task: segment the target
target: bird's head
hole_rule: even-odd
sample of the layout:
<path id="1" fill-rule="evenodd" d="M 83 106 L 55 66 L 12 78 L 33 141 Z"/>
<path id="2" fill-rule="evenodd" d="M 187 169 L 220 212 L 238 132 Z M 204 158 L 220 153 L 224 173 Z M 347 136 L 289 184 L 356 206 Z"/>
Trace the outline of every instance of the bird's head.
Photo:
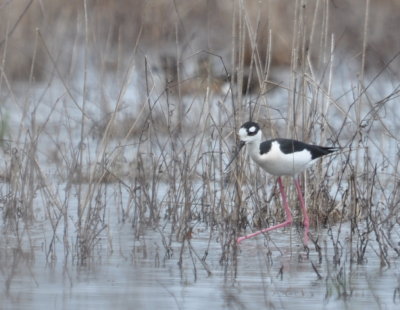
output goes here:
<path id="1" fill-rule="evenodd" d="M 261 139 L 261 131 L 260 126 L 256 123 L 252 121 L 248 121 L 243 124 L 240 128 L 238 132 L 238 135 L 240 139 L 240 143 L 237 147 L 235 153 L 227 165 L 226 170 L 227 170 L 230 165 L 234 160 L 237 156 L 245 144 L 255 142 L 259 142 Z"/>
<path id="2" fill-rule="evenodd" d="M 239 138 L 243 145 L 247 143 L 255 142 L 259 142 L 261 139 L 261 131 L 260 126 L 256 123 L 252 121 L 248 121 L 241 126 L 238 132 Z"/>

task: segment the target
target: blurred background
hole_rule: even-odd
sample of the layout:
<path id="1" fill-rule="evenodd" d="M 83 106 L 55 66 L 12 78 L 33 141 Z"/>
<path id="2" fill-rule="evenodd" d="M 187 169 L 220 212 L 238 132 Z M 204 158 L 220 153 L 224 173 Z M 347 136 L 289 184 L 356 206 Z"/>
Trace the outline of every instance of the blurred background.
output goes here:
<path id="1" fill-rule="evenodd" d="M 330 309 L 394 308 L 400 299 L 400 276 L 393 271 L 400 255 L 400 141 L 399 136 L 400 0 L 0 0 L 0 284 L 1 307 L 12 309 L 43 309 L 50 304 L 65 309 L 99 309 L 99 305 L 128 309 L 135 305 L 142 309 L 169 308 L 192 309 L 206 308 L 247 309 L 263 308 Z M 236 237 L 284 221 L 284 214 L 274 178 L 261 171 L 244 154 L 225 170 L 237 142 L 236 131 L 249 118 L 259 122 L 266 137 L 284 137 L 341 149 L 300 176 L 311 220 L 310 248 L 302 246 L 302 221 L 291 179 L 285 180 L 295 223 L 290 228 L 263 235 L 237 246 Z"/>
<path id="2" fill-rule="evenodd" d="M 335 38 L 334 46 L 336 53 L 343 56 L 342 62 L 360 61 L 364 45 L 366 50 L 365 68 L 371 70 L 385 64 L 400 48 L 398 32 L 400 25 L 400 2 L 395 0 L 372 0 L 366 13 L 366 0 L 295 1 L 291 0 L 248 1 L 218 0 L 197 1 L 177 0 L 120 0 L 116 1 L 98 0 L 79 1 L 39 0 L 1 0 L 0 5 L 0 45 L 3 73 L 9 80 L 28 80 L 33 69 L 33 80 L 38 81 L 51 74 L 54 67 L 51 63 L 49 53 L 54 59 L 62 75 L 70 75 L 77 69 L 80 50 L 86 47 L 89 61 L 97 68 L 115 73 L 122 70 L 135 49 L 140 50 L 137 54 L 153 56 L 152 64 L 160 70 L 167 70 L 179 56 L 179 62 L 191 56 L 193 61 L 205 55 L 192 55 L 201 51 L 209 51 L 223 58 L 230 71 L 234 65 L 231 61 L 235 42 L 241 38 L 239 20 L 235 15 L 243 14 L 246 27 L 243 63 L 249 66 L 255 46 L 263 62 L 268 51 L 272 67 L 290 66 L 292 62 L 292 50 L 297 31 L 309 32 L 301 43 L 312 58 L 323 61 L 333 33 Z M 302 6 L 302 16 L 296 11 L 295 6 Z M 84 2 L 87 7 L 87 26 L 85 20 Z M 301 25 L 305 30 L 299 29 L 296 25 Z"/>

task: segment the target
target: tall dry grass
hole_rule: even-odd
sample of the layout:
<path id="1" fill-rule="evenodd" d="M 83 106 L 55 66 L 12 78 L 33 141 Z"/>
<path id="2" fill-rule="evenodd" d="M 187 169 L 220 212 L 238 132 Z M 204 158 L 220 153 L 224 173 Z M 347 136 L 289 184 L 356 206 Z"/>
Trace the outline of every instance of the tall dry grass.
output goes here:
<path id="1" fill-rule="evenodd" d="M 220 262 L 227 277 L 236 275 L 239 249 L 234 240 L 245 231 L 281 222 L 284 216 L 274 179 L 267 177 L 244 156 L 235 162 L 233 169 L 227 174 L 224 168 L 237 141 L 236 133 L 242 122 L 251 118 L 261 123 L 266 137 L 284 136 L 341 148 L 341 152 L 320 162 L 301 177 L 312 223 L 312 246 L 301 254 L 316 251 L 321 259 L 315 264 L 316 273 L 325 264 L 330 266 L 325 275 L 327 284 L 341 296 L 350 295 L 352 287 L 344 280 L 350 279 L 354 264 L 365 264 L 368 246 L 375 240 L 375 253 L 382 266 L 390 266 L 393 255 L 398 255 L 399 158 L 392 146 L 398 144 L 395 125 L 384 121 L 398 93 L 397 81 L 392 71 L 399 59 L 383 54 L 373 58 L 369 51 L 381 42 L 371 29 L 378 17 L 372 13 L 375 4 L 344 1 L 316 1 L 264 2 L 249 1 L 193 3 L 186 1 L 118 1 L 71 1 L 67 4 L 55 1 L 12 2 L 0 6 L 2 60 L 0 86 L 2 99 L 7 103 L 0 110 L 17 110 L 18 118 L 10 120 L 9 141 L 3 146 L 4 164 L 1 188 L 3 243 L 12 242 L 21 254 L 32 251 L 29 229 L 40 220 L 49 227 L 44 244 L 47 261 L 85 265 L 98 260 L 97 251 L 105 244 L 113 252 L 112 232 L 120 223 L 132 224 L 132 239 L 144 242 L 147 230 L 159 231 L 166 259 L 177 258 L 180 267 L 189 258 L 197 275 L 198 266 L 208 274 L 207 252 L 199 253 L 192 243 L 199 225 L 209 233 L 209 242 L 220 243 Z M 341 73 L 337 71 L 342 59 L 349 61 L 359 75 L 353 86 L 340 92 Z M 12 252 L 2 254 L 0 263 L 11 266 L 8 278 L 10 283 L 21 260 Z M 373 87 L 388 76 L 393 78 L 391 90 L 382 97 Z M 302 230 L 290 179 L 286 181 L 298 231 Z M 396 1 L 380 1 L 383 11 L 397 7 Z M 349 26 L 344 23 L 353 6 L 356 10 Z M 275 247 L 272 237 L 265 235 L 266 248 Z M 179 253 L 172 253 L 176 241 L 179 245 Z M 348 234 L 343 232 L 347 222 L 351 226 Z M 396 49 L 396 41 L 384 43 Z M 375 72 L 370 66 L 378 58 Z M 328 241 L 333 253 L 326 250 Z"/>
<path id="2" fill-rule="evenodd" d="M 314 59 L 326 59 L 329 55 L 330 40 L 328 33 L 335 33 L 337 42 L 336 47 L 338 51 L 353 55 L 354 59 L 359 60 L 362 54 L 364 7 L 364 0 L 312 1 L 246 1 L 209 1 L 205 2 L 187 1 L 117 1 L 100 0 L 87 2 L 88 16 L 88 47 L 91 51 L 91 60 L 106 70 L 121 70 L 126 65 L 125 60 L 139 38 L 144 50 L 161 50 L 163 55 L 174 56 L 178 42 L 183 56 L 191 55 L 200 49 L 207 49 L 225 57 L 230 56 L 232 40 L 241 39 L 230 32 L 232 18 L 237 12 L 237 6 L 243 11 L 245 22 L 252 27 L 246 29 L 254 33 L 246 33 L 243 49 L 246 72 L 252 60 L 256 60 L 253 56 L 251 47 L 256 45 L 257 60 L 266 65 L 266 60 L 260 57 L 269 54 L 271 67 L 288 66 L 292 63 L 292 52 L 293 42 L 301 29 L 295 21 L 298 14 L 302 16 L 301 26 L 308 32 L 302 43 L 307 50 L 308 55 Z M 0 45 L 3 57 L 2 65 L 9 79 L 27 80 L 33 67 L 33 76 L 38 82 L 51 74 L 51 64 L 41 43 L 36 45 L 38 28 L 48 40 L 49 48 L 58 60 L 58 65 L 66 75 L 71 68 L 72 55 L 77 42 L 81 42 L 84 34 L 84 1 L 45 1 L 19 0 L 17 1 L 4 1 L 0 5 Z M 395 31 L 398 27 L 397 12 L 400 6 L 396 0 L 371 1 L 370 7 L 371 13 L 368 34 L 365 68 L 380 68 L 399 48 Z M 292 8 L 298 6 L 297 11 Z"/>

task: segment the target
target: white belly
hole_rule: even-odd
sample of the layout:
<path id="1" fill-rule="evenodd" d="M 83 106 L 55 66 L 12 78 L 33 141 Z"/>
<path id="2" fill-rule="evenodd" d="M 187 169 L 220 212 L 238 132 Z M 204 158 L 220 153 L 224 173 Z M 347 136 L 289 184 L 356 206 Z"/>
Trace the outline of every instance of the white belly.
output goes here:
<path id="1" fill-rule="evenodd" d="M 259 150 L 255 149 L 249 150 L 251 158 L 266 171 L 271 174 L 276 176 L 285 175 L 295 175 L 301 172 L 307 168 L 312 162 L 312 158 L 310 152 L 306 150 L 303 150 L 295 153 L 285 154 L 280 151 L 279 146 L 273 141 L 270 151 L 268 153 L 261 155 L 259 154 Z"/>

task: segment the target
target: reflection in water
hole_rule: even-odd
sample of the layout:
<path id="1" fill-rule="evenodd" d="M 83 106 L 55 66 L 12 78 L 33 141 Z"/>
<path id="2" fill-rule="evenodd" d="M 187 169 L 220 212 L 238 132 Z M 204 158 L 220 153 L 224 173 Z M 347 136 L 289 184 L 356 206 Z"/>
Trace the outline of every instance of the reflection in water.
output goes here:
<path id="1" fill-rule="evenodd" d="M 221 251 L 217 242 L 208 246 L 208 232 L 195 232 L 191 241 L 192 251 L 196 251 L 199 257 L 193 255 L 188 246 L 184 247 L 181 268 L 178 264 L 181 243 L 172 244 L 172 256 L 164 248 L 158 232 L 148 231 L 145 238 L 135 242 L 128 224 L 123 224 L 115 234 L 112 246 L 104 239 L 97 245 L 97 258 L 85 267 L 76 267 L 69 262 L 65 266 L 63 248 L 58 248 L 53 264 L 46 264 L 46 254 L 42 236 L 46 234 L 36 227 L 27 243 L 27 234 L 18 245 L 17 238 L 3 235 L 1 246 L 1 275 L 4 283 L 1 291 L 2 309 L 42 309 L 49 307 L 56 309 L 154 309 L 161 306 L 165 309 L 251 309 L 260 308 L 333 309 L 345 305 L 355 310 L 380 304 L 388 309 L 395 308 L 393 296 L 398 280 L 391 270 L 376 271 L 377 261 L 371 256 L 367 265 L 353 267 L 351 278 L 348 267 L 343 273 L 335 271 L 331 263 L 331 249 L 327 248 L 322 262 L 318 263 L 318 253 L 311 249 L 308 257 L 295 238 L 291 241 L 290 230 L 271 234 L 274 243 L 261 237 L 240 246 L 238 257 L 237 276 L 232 264 L 220 266 Z M 313 264 L 322 276 L 320 280 Z M 202 256 L 207 249 L 208 255 Z M 205 256 L 205 262 L 199 262 Z"/>

